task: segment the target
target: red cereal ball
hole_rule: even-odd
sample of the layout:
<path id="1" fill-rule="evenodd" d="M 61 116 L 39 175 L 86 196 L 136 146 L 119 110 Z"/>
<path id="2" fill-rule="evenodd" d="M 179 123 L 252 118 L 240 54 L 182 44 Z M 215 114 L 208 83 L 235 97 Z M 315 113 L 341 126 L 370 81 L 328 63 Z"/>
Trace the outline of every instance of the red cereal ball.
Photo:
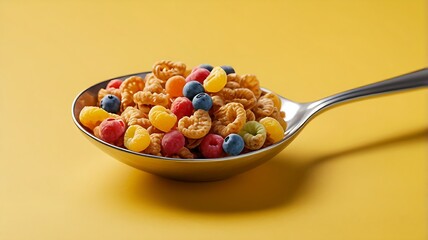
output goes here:
<path id="1" fill-rule="evenodd" d="M 171 112 L 175 114 L 176 115 L 178 120 L 185 116 L 191 116 L 193 112 L 194 108 L 193 107 L 192 101 L 185 97 L 179 97 L 175 99 L 171 105 Z"/>
<path id="2" fill-rule="evenodd" d="M 222 146 L 224 141 L 224 140 L 220 135 L 214 134 L 207 134 L 201 142 L 199 146 L 199 148 L 202 154 L 205 158 L 218 158 L 224 156 L 224 151 Z"/>
<path id="3" fill-rule="evenodd" d="M 113 88 L 119 89 L 119 88 L 123 81 L 119 79 L 115 79 L 110 81 L 109 82 L 107 85 L 106 89 Z"/>
<path id="4" fill-rule="evenodd" d="M 100 123 L 99 130 L 99 135 L 101 139 L 109 143 L 114 144 L 118 143 L 120 139 L 123 135 L 125 131 L 126 127 L 126 126 L 123 120 L 119 119 L 112 118 L 108 118 L 104 120 Z"/>
<path id="5" fill-rule="evenodd" d="M 169 78 L 166 83 L 165 85 L 165 89 L 168 94 L 172 97 L 178 97 L 183 96 L 183 88 L 186 83 L 186 80 L 181 76 L 172 76 L 174 77 Z"/>
<path id="6" fill-rule="evenodd" d="M 161 146 L 162 144 L 162 150 L 165 155 L 170 156 L 177 153 L 180 149 L 184 147 L 185 143 L 185 138 L 183 134 L 179 131 L 177 130 L 173 130 L 167 133 L 166 133 L 162 139 Z"/>
<path id="7" fill-rule="evenodd" d="M 204 68 L 195 68 L 189 76 L 187 76 L 186 81 L 186 82 L 193 81 L 197 81 L 203 84 L 203 82 L 207 77 L 210 73 L 210 71 Z"/>

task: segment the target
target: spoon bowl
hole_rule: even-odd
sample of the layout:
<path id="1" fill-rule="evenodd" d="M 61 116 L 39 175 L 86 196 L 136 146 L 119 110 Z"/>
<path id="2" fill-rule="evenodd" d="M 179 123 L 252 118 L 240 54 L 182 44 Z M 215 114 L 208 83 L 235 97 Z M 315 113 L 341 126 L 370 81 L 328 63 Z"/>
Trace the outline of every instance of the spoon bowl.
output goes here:
<path id="1" fill-rule="evenodd" d="M 259 150 L 239 155 L 220 158 L 208 159 L 181 159 L 157 156 L 141 153 L 134 152 L 108 143 L 102 140 L 97 138 L 80 123 L 79 118 L 79 114 L 82 108 L 86 106 L 96 106 L 98 91 L 106 86 L 111 79 L 101 82 L 90 87 L 78 94 L 72 104 L 72 119 L 77 127 L 89 141 L 108 154 L 120 161 L 131 166 L 149 173 L 168 178 L 185 181 L 212 181 L 224 179 L 247 171 L 269 160 L 287 147 L 308 122 L 319 113 L 334 106 L 364 97 L 402 90 L 428 86 L 428 68 L 411 73 L 380 82 L 361 87 L 331 96 L 317 101 L 305 103 L 295 102 L 278 95 L 282 103 L 281 111 L 286 113 L 287 128 L 283 139 L 275 144 Z M 115 78 L 124 80 L 130 76 L 139 76 L 143 78 L 149 71 Z M 261 88 L 264 92 L 270 92 L 269 90 Z"/>

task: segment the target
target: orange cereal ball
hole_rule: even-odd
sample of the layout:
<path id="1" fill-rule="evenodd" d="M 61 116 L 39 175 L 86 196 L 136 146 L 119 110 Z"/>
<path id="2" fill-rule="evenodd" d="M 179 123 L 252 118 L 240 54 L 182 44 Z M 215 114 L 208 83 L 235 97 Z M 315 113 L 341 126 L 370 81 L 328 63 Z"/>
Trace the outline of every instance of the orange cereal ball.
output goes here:
<path id="1" fill-rule="evenodd" d="M 172 97 L 178 97 L 183 96 L 183 88 L 186 83 L 186 81 L 184 77 L 180 76 L 174 76 L 170 78 L 169 78 L 166 83 L 165 85 L 165 89 L 168 94 Z"/>

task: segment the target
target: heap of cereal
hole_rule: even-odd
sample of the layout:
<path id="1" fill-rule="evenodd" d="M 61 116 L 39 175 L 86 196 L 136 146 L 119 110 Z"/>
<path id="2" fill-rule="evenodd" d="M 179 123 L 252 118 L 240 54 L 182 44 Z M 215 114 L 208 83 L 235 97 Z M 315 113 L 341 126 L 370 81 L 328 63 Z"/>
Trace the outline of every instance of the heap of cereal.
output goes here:
<path id="1" fill-rule="evenodd" d="M 211 65 L 203 64 L 190 70 L 182 62 L 160 61 L 154 64 L 152 72 L 146 75 L 144 79 L 138 76 L 131 76 L 124 80 L 116 79 L 109 82 L 106 87 L 98 91 L 98 106 L 85 106 L 79 114 L 79 121 L 98 138 L 108 143 L 134 151 L 152 155 L 179 158 L 215 158 L 238 155 L 243 152 L 254 151 L 273 144 L 283 139 L 286 126 L 284 119 L 285 113 L 281 111 L 281 101 L 276 94 L 263 92 L 260 88 L 260 84 L 255 75 L 248 74 L 239 76 L 231 66 L 212 67 Z"/>

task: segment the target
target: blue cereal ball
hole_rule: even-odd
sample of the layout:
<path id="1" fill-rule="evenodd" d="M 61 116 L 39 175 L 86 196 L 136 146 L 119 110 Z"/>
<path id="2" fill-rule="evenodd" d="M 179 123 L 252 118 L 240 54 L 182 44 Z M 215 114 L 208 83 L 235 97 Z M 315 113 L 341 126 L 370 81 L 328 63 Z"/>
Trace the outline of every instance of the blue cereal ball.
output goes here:
<path id="1" fill-rule="evenodd" d="M 203 68 L 209 70 L 207 71 L 212 71 L 213 67 L 212 65 L 206 64 L 202 64 L 197 67 L 199 68 Z"/>
<path id="2" fill-rule="evenodd" d="M 225 71 L 227 75 L 230 74 L 235 73 L 235 69 L 234 71 L 233 67 L 225 65 L 220 67 Z"/>
<path id="3" fill-rule="evenodd" d="M 224 151 L 229 155 L 234 156 L 235 156 L 241 153 L 244 148 L 244 141 L 242 137 L 240 135 L 236 134 L 230 134 L 225 138 L 222 146 Z"/>
<path id="4" fill-rule="evenodd" d="M 119 113 L 121 102 L 119 98 L 114 95 L 109 94 L 105 96 L 104 96 L 101 101 L 100 103 L 100 107 L 106 111 L 110 113 Z"/>
<path id="5" fill-rule="evenodd" d="M 190 81 L 185 84 L 183 88 L 183 95 L 189 99 L 189 100 L 193 100 L 193 99 L 197 94 L 202 93 L 204 92 L 204 88 L 202 84 L 196 81 Z"/>
<path id="6" fill-rule="evenodd" d="M 192 103 L 194 109 L 196 110 L 201 109 L 207 111 L 209 111 L 211 108 L 213 104 L 211 97 L 208 94 L 204 93 L 199 93 L 193 98 Z"/>

